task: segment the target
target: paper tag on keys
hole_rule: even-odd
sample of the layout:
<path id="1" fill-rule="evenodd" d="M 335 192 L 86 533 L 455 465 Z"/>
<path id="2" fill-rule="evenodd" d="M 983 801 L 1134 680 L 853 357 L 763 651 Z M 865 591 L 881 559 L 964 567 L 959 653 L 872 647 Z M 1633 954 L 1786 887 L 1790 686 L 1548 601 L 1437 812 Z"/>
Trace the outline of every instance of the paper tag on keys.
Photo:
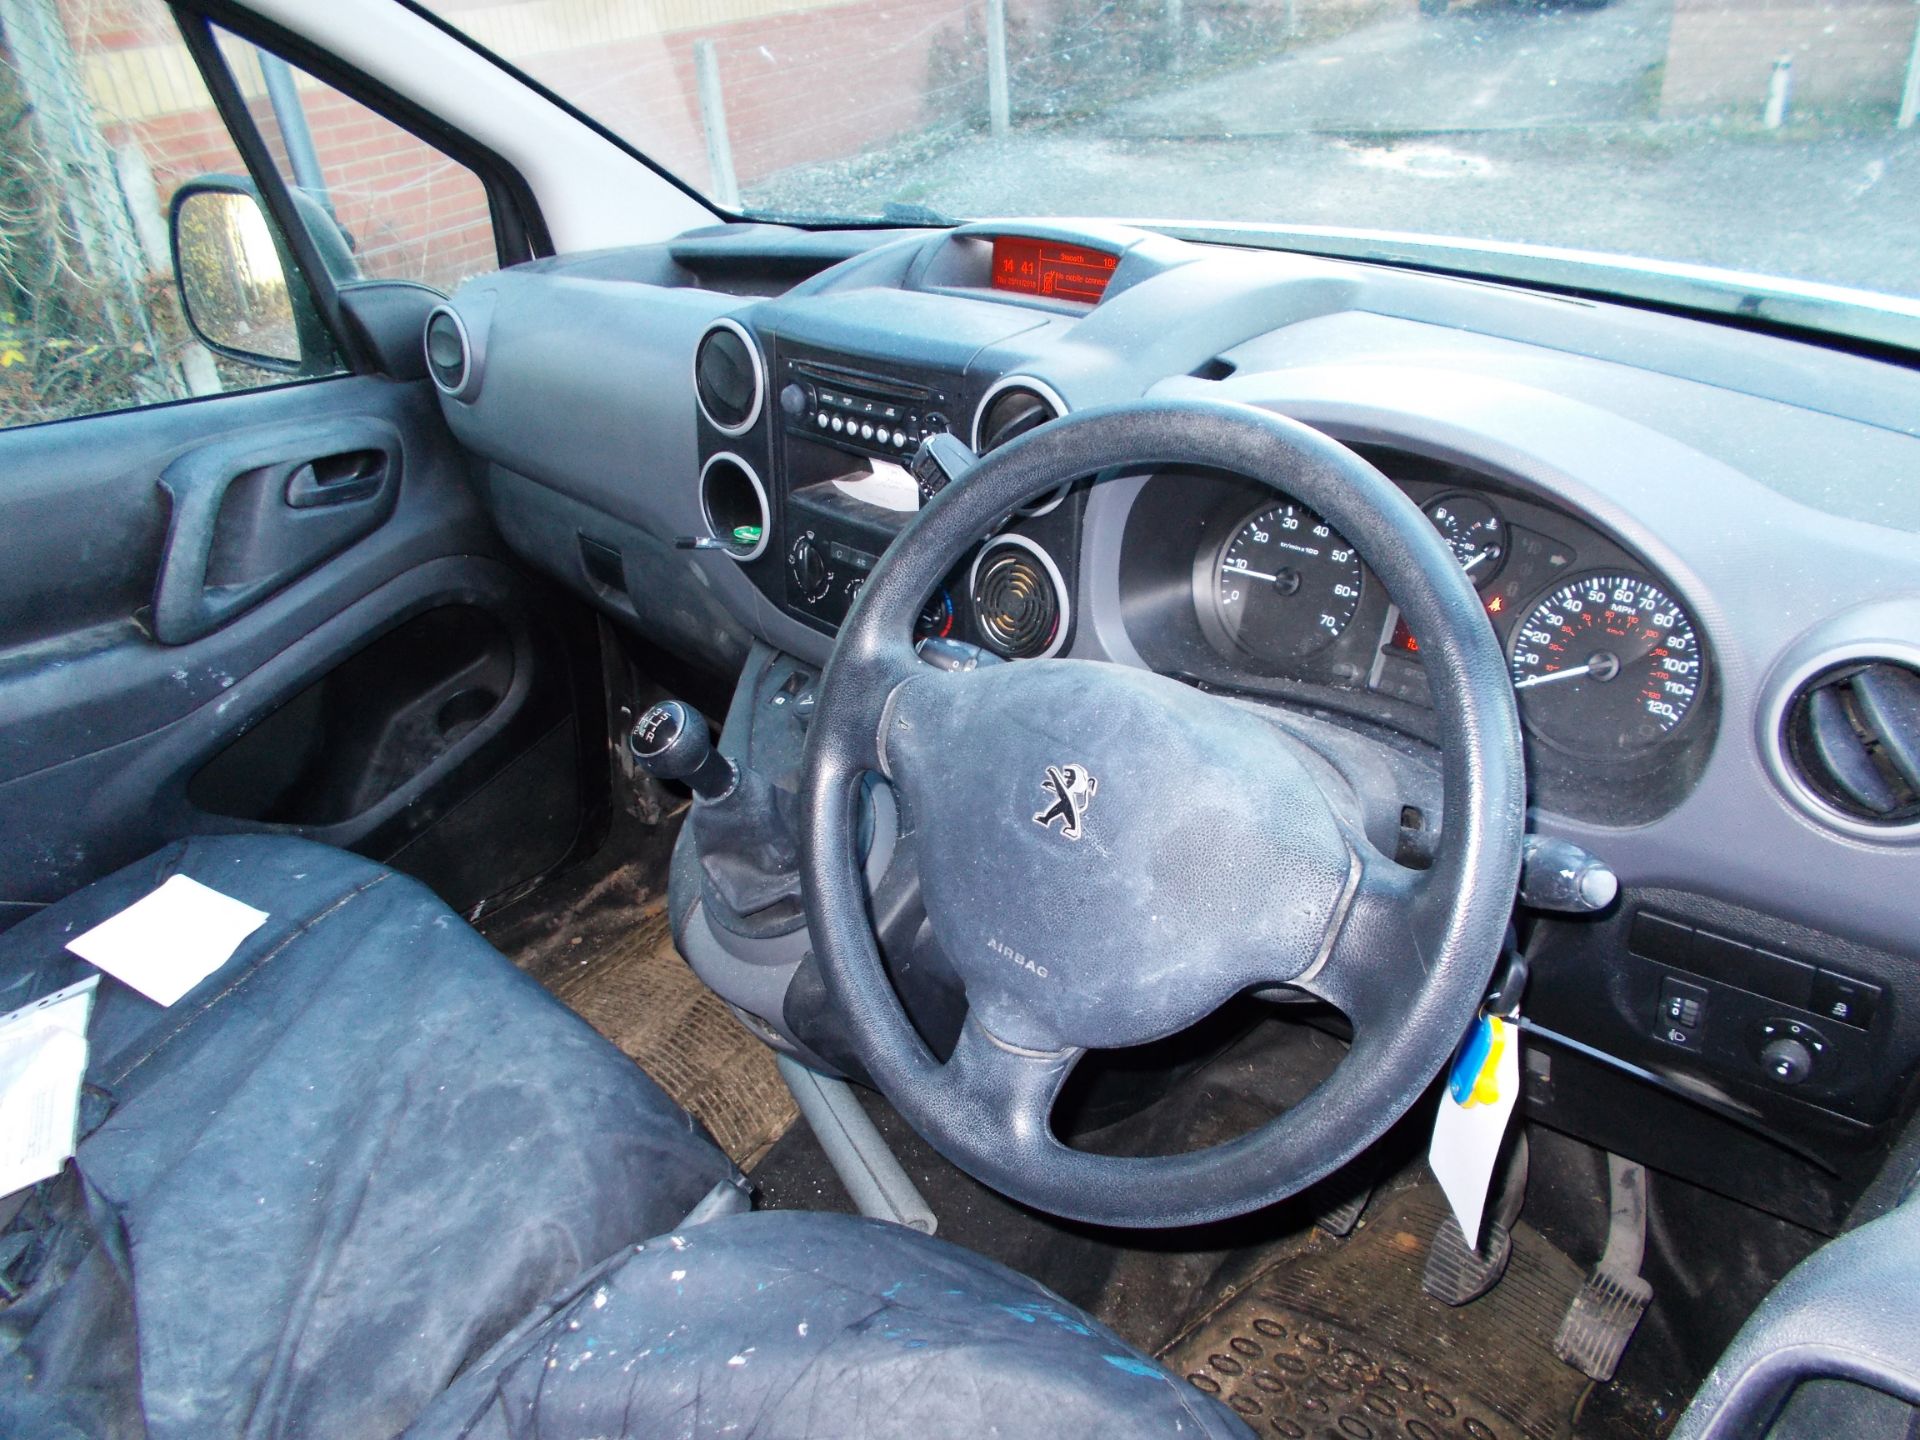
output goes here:
<path id="1" fill-rule="evenodd" d="M 1521 1035 L 1517 1026 L 1500 1017 L 1477 1018 L 1451 1067 L 1441 1099 L 1428 1160 L 1469 1243 L 1478 1252 L 1485 1209 L 1502 1143 L 1519 1096 Z"/>

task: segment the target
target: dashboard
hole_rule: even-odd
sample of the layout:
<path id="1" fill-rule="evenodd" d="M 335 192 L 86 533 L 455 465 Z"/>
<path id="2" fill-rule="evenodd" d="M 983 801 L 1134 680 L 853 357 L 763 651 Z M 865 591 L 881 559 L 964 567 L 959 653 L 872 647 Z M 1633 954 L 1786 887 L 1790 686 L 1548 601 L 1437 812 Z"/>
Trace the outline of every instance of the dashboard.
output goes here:
<path id="1" fill-rule="evenodd" d="M 544 261 L 470 282 L 453 298 L 469 347 L 442 409 L 472 454 L 503 535 L 528 559 L 659 646 L 731 674 L 756 646 L 817 670 L 872 567 L 933 491 L 913 458 L 939 437 L 985 452 L 1069 411 L 1147 396 L 1207 396 L 1276 410 L 1356 448 L 1439 530 L 1479 593 L 1525 721 L 1531 830 L 1587 848 L 1620 875 L 1623 898 L 1606 914 L 1536 926 L 1530 1008 L 1579 1043 L 1711 1093 L 1789 1143 L 1787 1149 L 1654 1096 L 1568 1050 L 1528 1083 L 1537 1116 L 1808 1224 L 1830 1225 L 1871 1168 L 1920 1071 L 1919 940 L 1911 900 L 1920 885 L 1920 519 L 1920 375 L 1893 360 L 1599 300 L 1377 266 L 1196 244 L 1115 224 L 1028 224 L 821 234 L 736 225 L 657 246 Z M 1311 512 L 1238 475 L 1170 469 L 1144 457 L 1137 469 L 1085 478 L 1010 515 L 928 595 L 919 628 L 1019 660 L 1062 655 L 1144 667 L 1281 712 L 1334 746 L 1378 745 L 1437 775 L 1442 757 L 1419 646 L 1362 553 Z M 1404 824 L 1430 837 L 1446 823 L 1430 785 L 1400 798 Z M 1818 1049 L 1791 1078 L 1768 1069 L 1783 1037 Z"/>

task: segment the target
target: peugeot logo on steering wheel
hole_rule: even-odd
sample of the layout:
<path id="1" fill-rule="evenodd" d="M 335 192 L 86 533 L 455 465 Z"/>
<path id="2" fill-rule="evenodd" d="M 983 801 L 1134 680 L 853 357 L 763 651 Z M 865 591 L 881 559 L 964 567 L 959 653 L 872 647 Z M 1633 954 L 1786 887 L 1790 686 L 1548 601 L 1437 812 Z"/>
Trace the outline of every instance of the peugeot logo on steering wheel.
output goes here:
<path id="1" fill-rule="evenodd" d="M 1098 782 L 1082 765 L 1047 766 L 1042 786 L 1053 798 L 1050 805 L 1033 815 L 1032 820 L 1043 829 L 1049 829 L 1056 819 L 1063 821 L 1061 833 L 1066 839 L 1076 841 L 1081 837 L 1083 818 L 1097 791 Z"/>

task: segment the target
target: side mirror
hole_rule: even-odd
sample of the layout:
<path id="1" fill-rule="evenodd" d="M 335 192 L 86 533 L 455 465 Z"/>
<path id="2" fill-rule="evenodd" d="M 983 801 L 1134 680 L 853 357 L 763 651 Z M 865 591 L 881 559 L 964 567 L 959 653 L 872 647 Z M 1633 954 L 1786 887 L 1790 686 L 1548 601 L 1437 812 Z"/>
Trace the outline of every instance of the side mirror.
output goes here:
<path id="1" fill-rule="evenodd" d="M 187 182 L 177 190 L 170 205 L 170 235 L 175 279 L 184 315 L 194 334 L 215 353 L 258 367 L 289 374 L 323 374 L 336 369 L 335 350 L 306 285 L 248 178 L 211 174 Z M 314 235 L 332 279 L 354 279 L 358 270 L 341 232 L 317 205 L 313 206 L 325 228 Z"/>

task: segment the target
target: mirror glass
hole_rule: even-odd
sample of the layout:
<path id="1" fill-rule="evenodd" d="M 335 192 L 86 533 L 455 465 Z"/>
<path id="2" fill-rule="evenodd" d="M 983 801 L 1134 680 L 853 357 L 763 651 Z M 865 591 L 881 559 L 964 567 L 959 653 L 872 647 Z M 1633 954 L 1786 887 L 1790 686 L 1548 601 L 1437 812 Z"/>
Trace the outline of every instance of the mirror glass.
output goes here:
<path id="1" fill-rule="evenodd" d="M 175 209 L 175 245 L 184 306 L 190 323 L 203 339 L 215 347 L 282 363 L 299 363 L 301 352 L 287 280 L 269 220 L 251 195 L 220 191 L 195 191 Z"/>

